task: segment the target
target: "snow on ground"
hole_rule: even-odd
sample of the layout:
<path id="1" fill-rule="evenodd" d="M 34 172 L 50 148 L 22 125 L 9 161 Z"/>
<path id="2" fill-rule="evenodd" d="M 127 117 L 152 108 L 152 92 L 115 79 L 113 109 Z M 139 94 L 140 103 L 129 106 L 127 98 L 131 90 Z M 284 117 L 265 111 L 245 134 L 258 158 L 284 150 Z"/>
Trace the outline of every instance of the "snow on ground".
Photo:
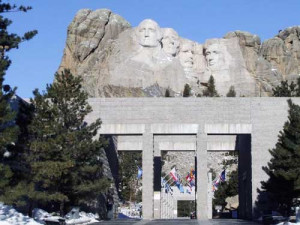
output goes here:
<path id="1" fill-rule="evenodd" d="M 55 216 L 51 216 L 51 214 L 41 209 L 34 209 L 33 211 L 33 215 L 34 219 L 24 215 L 15 210 L 13 207 L 5 205 L 4 204 L 0 202 L 0 225 L 40 225 L 44 224 L 43 220 L 46 218 L 51 218 L 55 219 L 56 217 Z M 79 218 L 77 219 L 72 219 L 66 220 L 67 225 L 68 224 L 88 224 L 92 223 L 99 222 L 97 215 L 91 213 L 79 212 Z"/>
<path id="2" fill-rule="evenodd" d="M 280 222 L 282 223 L 278 223 L 278 225 L 300 225 L 300 222 L 292 223 L 294 222 Z"/>
<path id="3" fill-rule="evenodd" d="M 33 211 L 33 216 L 34 220 L 42 224 L 44 224 L 44 219 L 52 215 L 50 214 L 44 210 L 37 208 L 36 207 Z"/>
<path id="4" fill-rule="evenodd" d="M 141 209 L 141 203 L 129 203 L 121 205 L 118 209 L 119 212 L 126 216 L 130 218 L 141 219 L 140 213 Z"/>
<path id="5" fill-rule="evenodd" d="M 99 216 L 91 213 L 86 213 L 82 211 L 82 212 L 79 213 L 80 218 L 85 218 L 90 219 L 89 223 L 93 223 L 98 222 L 100 221 L 96 219 L 99 219 Z"/>
<path id="6" fill-rule="evenodd" d="M 25 216 L 14 209 L 13 207 L 5 205 L 2 203 L 0 203 L 0 225 L 40 225 L 42 224 L 35 221 L 31 218 L 27 216 Z"/>

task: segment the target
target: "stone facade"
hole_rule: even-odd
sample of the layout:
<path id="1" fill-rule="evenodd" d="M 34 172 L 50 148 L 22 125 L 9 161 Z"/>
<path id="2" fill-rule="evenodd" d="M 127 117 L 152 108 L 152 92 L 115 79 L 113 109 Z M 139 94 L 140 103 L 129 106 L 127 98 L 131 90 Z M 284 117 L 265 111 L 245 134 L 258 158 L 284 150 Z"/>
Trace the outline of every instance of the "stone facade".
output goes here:
<path id="1" fill-rule="evenodd" d="M 154 98 L 93 98 L 88 100 L 94 111 L 88 115 L 87 122 L 91 122 L 100 117 L 103 122 L 100 134 L 106 134 L 120 136 L 120 146 L 125 150 L 143 150 L 143 168 L 145 176 L 143 178 L 143 207 L 145 219 L 154 218 L 153 163 L 153 157 L 158 155 L 160 151 L 174 151 L 179 150 L 194 151 L 197 158 L 197 208 L 198 218 L 202 219 L 211 217 L 208 195 L 207 197 L 208 181 L 207 173 L 209 149 L 228 150 L 232 140 L 216 138 L 226 136 L 234 136 L 236 140 L 235 149 L 241 152 L 239 167 L 240 199 L 244 199 L 244 204 L 240 204 L 243 218 L 251 218 L 254 213 L 256 200 L 258 196 L 257 190 L 260 186 L 260 182 L 267 179 L 267 175 L 263 172 L 262 167 L 266 165 L 270 159 L 269 149 L 275 146 L 278 134 L 287 119 L 287 98 L 271 98 L 266 98 Z M 300 98 L 292 98 L 296 104 L 300 104 Z"/>

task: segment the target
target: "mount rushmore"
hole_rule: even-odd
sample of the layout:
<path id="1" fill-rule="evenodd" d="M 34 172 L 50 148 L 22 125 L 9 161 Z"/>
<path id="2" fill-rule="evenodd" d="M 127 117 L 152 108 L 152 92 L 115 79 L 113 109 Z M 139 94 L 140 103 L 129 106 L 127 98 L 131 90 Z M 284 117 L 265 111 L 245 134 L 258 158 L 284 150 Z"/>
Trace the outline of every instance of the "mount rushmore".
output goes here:
<path id="1" fill-rule="evenodd" d="M 211 39 L 202 44 L 180 37 L 173 28 L 161 28 L 155 21 L 148 19 L 141 22 L 137 27 L 133 27 L 123 18 L 107 9 L 101 9 L 93 11 L 88 9 L 83 9 L 78 12 L 68 28 L 66 45 L 59 71 L 69 68 L 74 75 L 83 77 L 84 82 L 83 87 L 89 93 L 90 97 L 134 97 L 163 96 L 168 88 L 172 96 L 182 96 L 184 85 L 189 84 L 195 96 L 206 88 L 209 77 L 214 76 L 216 88 L 220 96 L 225 96 L 232 85 L 238 96 L 271 96 L 272 88 L 280 84 L 282 80 L 292 81 L 299 77 L 300 71 L 300 27 L 291 27 L 281 31 L 274 38 L 261 42 L 259 37 L 248 32 L 236 31 L 227 33 L 223 38 Z"/>

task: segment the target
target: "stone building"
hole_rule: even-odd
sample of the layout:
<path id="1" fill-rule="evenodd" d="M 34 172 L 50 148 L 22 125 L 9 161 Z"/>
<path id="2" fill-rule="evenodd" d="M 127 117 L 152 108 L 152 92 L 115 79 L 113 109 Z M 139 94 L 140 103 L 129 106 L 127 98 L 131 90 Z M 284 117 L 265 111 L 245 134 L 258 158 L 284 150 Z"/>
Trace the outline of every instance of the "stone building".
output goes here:
<path id="1" fill-rule="evenodd" d="M 100 117 L 103 122 L 99 135 L 114 135 L 116 151 L 142 151 L 143 159 L 143 213 L 144 219 L 161 218 L 161 197 L 160 182 L 160 176 L 154 176 L 155 167 L 161 156 L 161 151 L 193 151 L 196 159 L 197 181 L 196 199 L 197 203 L 197 215 L 199 219 L 211 218 L 211 201 L 208 196 L 209 182 L 207 170 L 208 166 L 207 161 L 209 151 L 226 150 L 234 149 L 239 151 L 239 218 L 252 219 L 256 214 L 256 202 L 259 196 L 257 190 L 260 186 L 260 182 L 267 179 L 267 175 L 263 172 L 262 168 L 271 159 L 268 150 L 274 147 L 277 140 L 277 136 L 287 119 L 288 107 L 286 98 L 278 98 L 268 97 L 264 98 L 91 98 L 89 102 L 93 108 L 93 112 L 87 117 L 87 122 L 91 122 Z M 300 99 L 292 98 L 296 104 L 300 104 Z"/>

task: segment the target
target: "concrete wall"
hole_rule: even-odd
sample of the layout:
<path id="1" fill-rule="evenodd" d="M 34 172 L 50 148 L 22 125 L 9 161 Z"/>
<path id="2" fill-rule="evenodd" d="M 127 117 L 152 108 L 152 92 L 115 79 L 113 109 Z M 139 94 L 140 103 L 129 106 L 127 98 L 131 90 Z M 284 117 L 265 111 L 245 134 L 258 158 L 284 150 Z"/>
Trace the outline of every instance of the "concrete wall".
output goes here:
<path id="1" fill-rule="evenodd" d="M 136 148 L 141 148 L 141 143 L 144 150 L 150 151 L 149 155 L 145 154 L 147 168 L 152 168 L 150 160 L 155 143 L 154 135 L 196 135 L 196 150 L 199 151 L 197 158 L 197 165 L 204 169 L 205 160 L 198 157 L 206 157 L 206 153 L 202 152 L 209 146 L 213 146 L 210 148 L 222 148 L 222 144 L 214 144 L 209 145 L 209 140 L 207 134 L 251 134 L 252 190 L 252 205 L 253 207 L 257 196 L 256 188 L 260 188 L 260 181 L 268 178 L 262 170 L 262 166 L 266 165 L 270 158 L 268 149 L 273 148 L 277 140 L 277 136 L 287 118 L 287 98 L 275 98 L 268 97 L 264 98 L 98 98 L 88 99 L 94 111 L 87 118 L 87 122 L 91 122 L 100 117 L 104 123 L 99 133 L 105 134 L 134 135 L 143 135 L 139 140 L 133 141 Z M 172 141 L 168 141 L 163 145 L 176 149 L 178 145 Z M 193 144 L 186 142 L 186 148 L 194 148 Z M 130 142 L 123 144 L 131 148 L 135 148 Z M 300 104 L 300 98 L 293 98 L 295 103 Z M 204 204 L 207 200 L 203 194 L 202 204 Z M 153 207 L 153 200 L 148 203 Z M 151 216 L 154 212 L 146 212 Z M 206 175 L 200 179 L 207 179 Z M 149 179 L 154 178 L 150 174 Z M 154 191 L 151 188 L 147 191 Z M 148 193 L 147 197 L 152 197 Z M 197 205 L 202 211 L 201 206 Z"/>

